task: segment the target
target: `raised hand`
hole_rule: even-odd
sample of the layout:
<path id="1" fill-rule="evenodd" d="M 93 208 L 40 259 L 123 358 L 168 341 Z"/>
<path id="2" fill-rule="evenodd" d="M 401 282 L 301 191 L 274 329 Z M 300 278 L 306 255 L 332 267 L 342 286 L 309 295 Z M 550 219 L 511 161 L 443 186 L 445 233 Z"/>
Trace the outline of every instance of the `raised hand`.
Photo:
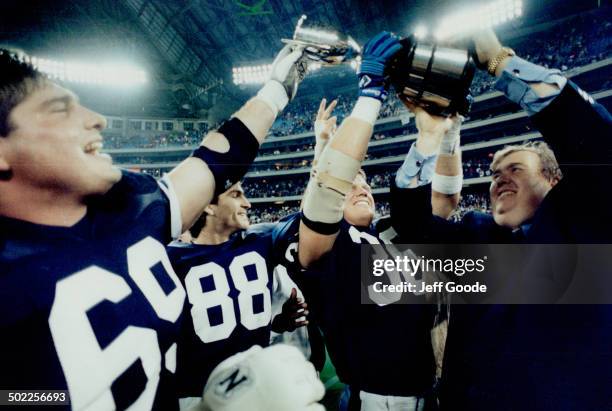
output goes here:
<path id="1" fill-rule="evenodd" d="M 384 72 L 387 63 L 402 47 L 397 37 L 389 32 L 381 32 L 368 41 L 363 48 L 362 61 L 358 72 L 359 82 L 359 96 L 371 97 L 380 100 L 382 103 L 388 97 L 388 82 L 385 78 Z"/>
<path id="2" fill-rule="evenodd" d="M 307 305 L 302 298 L 297 298 L 297 289 L 293 288 L 292 289 L 290 296 L 283 305 L 282 312 L 275 317 L 272 322 L 272 330 L 277 333 L 287 332 L 291 332 L 300 327 L 308 325 L 308 320 L 304 319 L 308 316 Z"/>
<path id="3" fill-rule="evenodd" d="M 332 112 L 337 104 L 337 100 L 333 100 L 326 108 L 326 99 L 323 98 L 318 109 L 314 125 L 315 139 L 315 156 L 314 160 L 317 161 L 332 135 L 334 134 L 337 128 L 337 116 L 330 117 Z"/>

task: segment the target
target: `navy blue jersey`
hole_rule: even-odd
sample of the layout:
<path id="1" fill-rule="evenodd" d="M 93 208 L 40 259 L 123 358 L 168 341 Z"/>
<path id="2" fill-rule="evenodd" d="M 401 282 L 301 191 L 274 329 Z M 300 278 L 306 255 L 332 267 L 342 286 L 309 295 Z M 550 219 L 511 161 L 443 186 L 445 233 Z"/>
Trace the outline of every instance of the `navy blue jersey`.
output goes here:
<path id="1" fill-rule="evenodd" d="M 187 290 L 188 302 L 185 306 L 185 317 L 178 352 L 178 366 L 179 390 L 181 397 L 199 397 L 212 370 L 223 360 L 254 345 L 267 346 L 270 340 L 271 322 L 271 301 L 274 267 L 281 262 L 284 251 L 284 235 L 279 235 L 282 224 L 259 224 L 233 234 L 228 241 L 217 245 L 200 245 L 175 242 L 168 247 L 168 253 L 178 275 Z"/>
<path id="2" fill-rule="evenodd" d="M 386 304 L 361 304 L 362 293 L 367 293 L 367 287 L 361 283 L 361 271 L 360 244 L 383 244 L 375 229 L 354 227 L 343 221 L 340 232 L 331 252 L 310 269 L 300 272 L 293 271 L 291 275 L 303 291 L 311 313 L 310 320 L 321 327 L 330 356 L 342 381 L 349 384 L 355 389 L 383 395 L 410 396 L 424 395 L 432 388 L 435 369 L 430 333 L 434 319 L 434 308 L 427 305 L 390 303 Z"/>
<path id="3" fill-rule="evenodd" d="M 185 293 L 169 262 L 163 244 L 171 238 L 171 214 L 177 210 L 155 180 L 148 176 L 125 172 L 121 180 L 105 195 L 90 201 L 86 217 L 70 228 L 46 226 L 0 217 L 0 353 L 0 389 L 69 389 L 72 409 L 162 409 L 178 409 L 173 377 L 176 361 L 176 343 Z"/>

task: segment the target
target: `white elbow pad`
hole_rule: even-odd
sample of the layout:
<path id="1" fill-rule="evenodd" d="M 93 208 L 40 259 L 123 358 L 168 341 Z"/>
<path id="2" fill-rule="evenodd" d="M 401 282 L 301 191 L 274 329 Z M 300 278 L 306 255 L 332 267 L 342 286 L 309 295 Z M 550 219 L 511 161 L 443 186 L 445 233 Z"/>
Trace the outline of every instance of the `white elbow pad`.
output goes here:
<path id="1" fill-rule="evenodd" d="M 345 196 L 352 188 L 353 181 L 359 170 L 361 165 L 360 161 L 328 146 L 323 152 L 316 166 L 307 188 L 303 206 L 303 221 L 311 229 L 322 234 L 333 234 L 338 230 L 337 224 L 343 219 L 343 205 Z"/>

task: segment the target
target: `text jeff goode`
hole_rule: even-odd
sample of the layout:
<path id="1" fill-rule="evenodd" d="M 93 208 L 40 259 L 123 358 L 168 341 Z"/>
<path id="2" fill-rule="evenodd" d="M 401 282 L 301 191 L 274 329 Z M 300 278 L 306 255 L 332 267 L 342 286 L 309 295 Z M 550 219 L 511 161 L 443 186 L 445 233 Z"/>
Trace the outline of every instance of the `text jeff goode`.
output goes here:
<path id="1" fill-rule="evenodd" d="M 394 293 L 399 292 L 419 294 L 426 293 L 435 293 L 444 291 L 451 293 L 459 293 L 463 292 L 474 293 L 487 293 L 487 286 L 478 282 L 471 284 L 457 284 L 453 282 L 440 281 L 429 284 L 424 282 L 414 283 L 404 281 L 399 284 L 394 284 L 388 285 L 381 282 L 375 282 L 372 287 L 375 292 L 380 293 L 384 293 L 389 292 Z"/>

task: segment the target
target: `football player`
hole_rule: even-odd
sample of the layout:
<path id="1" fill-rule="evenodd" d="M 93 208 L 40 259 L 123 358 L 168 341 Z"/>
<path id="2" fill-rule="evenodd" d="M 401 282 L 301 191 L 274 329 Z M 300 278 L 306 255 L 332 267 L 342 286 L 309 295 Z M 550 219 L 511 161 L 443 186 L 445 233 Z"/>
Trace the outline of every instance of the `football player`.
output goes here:
<path id="1" fill-rule="evenodd" d="M 167 249 L 172 264 L 187 293 L 186 313 L 178 349 L 178 365 L 179 393 L 185 403 L 198 402 L 203 387 L 213 369 L 226 358 L 257 345 L 264 347 L 270 343 L 271 331 L 278 333 L 290 331 L 306 325 L 307 307 L 294 288 L 279 314 L 272 318 L 272 293 L 275 267 L 284 261 L 284 253 L 287 246 L 284 236 L 280 235 L 279 225 L 273 223 L 250 225 L 247 213 L 250 206 L 239 181 L 214 199 L 190 231 L 193 238 L 192 243 L 172 242 Z"/>
<path id="2" fill-rule="evenodd" d="M 185 307 L 186 312 L 178 354 L 179 392 L 185 407 L 198 402 L 203 385 L 214 368 L 228 357 L 256 345 L 265 347 L 270 343 L 271 331 L 278 333 L 292 331 L 309 323 L 303 318 L 308 315 L 307 306 L 297 295 L 297 291 L 294 287 L 280 314 L 272 318 L 274 289 L 283 288 L 285 280 L 291 281 L 283 272 L 285 267 L 294 262 L 291 254 L 287 254 L 289 242 L 297 233 L 297 229 L 290 230 L 285 222 L 250 225 L 247 212 L 251 206 L 240 183 L 236 183 L 213 200 L 205 209 L 203 214 L 189 230 L 193 239 L 190 243 L 174 242 L 167 248 L 170 260 L 186 289 L 188 302 Z M 326 107 L 323 100 L 319 109 L 318 116 L 315 164 L 332 128 L 331 122 L 325 122 L 324 131 L 319 129 L 335 107 L 336 100 Z"/>
<path id="3" fill-rule="evenodd" d="M 369 291 L 363 289 L 360 279 L 361 266 L 361 244 L 379 244 L 389 242 L 373 224 L 375 206 L 371 191 L 364 174 L 353 172 L 367 150 L 367 143 L 380 107 L 388 92 L 384 74 L 384 64 L 396 51 L 397 40 L 389 33 L 381 33 L 365 45 L 360 74 L 360 97 L 355 107 L 360 118 L 353 118 L 354 129 L 349 140 L 341 127 L 323 152 L 308 187 L 299 232 L 298 259 L 305 270 L 292 272 L 294 277 L 309 302 L 312 321 L 322 329 L 330 355 L 340 379 L 350 385 L 349 410 L 422 410 L 433 387 L 435 367 L 430 335 L 434 319 L 433 307 L 422 304 L 394 304 L 402 297 L 396 294 L 372 304 L 361 303 L 362 296 Z M 422 149 L 433 141 L 440 142 L 450 129 L 453 121 L 449 121 L 432 131 L 436 138 L 420 133 L 416 145 Z M 328 167 L 331 156 L 341 158 L 340 166 Z M 324 257 L 314 264 L 310 258 L 313 249 Z M 314 237 L 318 246 L 305 248 Z M 346 196 L 334 195 L 344 190 Z M 430 148 L 430 152 L 437 152 L 437 147 Z M 420 302 L 424 297 L 413 296 Z M 346 155 L 337 155 L 339 149 Z M 355 178 L 348 181 L 350 174 Z M 414 154 L 409 158 L 414 161 Z M 325 206 L 333 203 L 334 207 Z"/>
<path id="4" fill-rule="evenodd" d="M 187 229 L 214 197 L 242 178 L 275 118 L 293 96 L 300 78 L 302 50 L 283 49 L 274 63 L 271 78 L 257 94 L 216 131 L 209 133 L 195 152 L 158 183 L 152 177 L 119 170 L 102 151 L 101 131 L 107 125 L 104 117 L 82 106 L 72 92 L 48 79 L 15 53 L 0 49 L 0 237 L 0 349 L 4 354 L 0 362 L 0 387 L 4 389 L 68 389 L 71 409 L 177 409 L 178 403 L 174 383 L 178 329 L 186 293 L 171 266 L 163 245 Z M 247 358 L 251 362 L 267 354 L 253 353 Z"/>

